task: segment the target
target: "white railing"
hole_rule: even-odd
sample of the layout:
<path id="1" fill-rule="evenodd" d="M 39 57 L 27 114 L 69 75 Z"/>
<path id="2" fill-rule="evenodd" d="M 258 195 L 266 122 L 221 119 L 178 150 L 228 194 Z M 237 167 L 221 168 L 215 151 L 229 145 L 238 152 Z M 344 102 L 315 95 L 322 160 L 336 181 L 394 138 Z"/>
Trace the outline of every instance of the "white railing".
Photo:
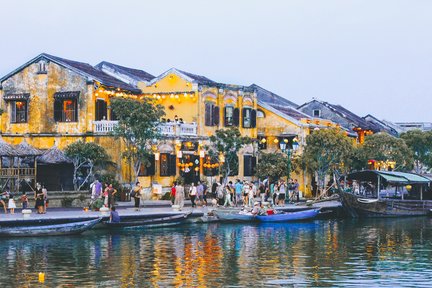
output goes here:
<path id="1" fill-rule="evenodd" d="M 162 123 L 160 126 L 160 130 L 163 135 L 168 136 L 197 136 L 197 124 L 195 123 L 178 123 L 171 122 L 167 123 Z"/>
<path id="2" fill-rule="evenodd" d="M 180 123 L 171 122 L 167 123 L 160 123 L 160 131 L 162 135 L 167 136 L 197 136 L 197 123 Z M 118 121 L 101 120 L 99 121 L 93 121 L 94 127 L 94 133 L 108 133 L 113 132 L 114 128 L 118 125 Z"/>
<path id="3" fill-rule="evenodd" d="M 108 133 L 113 132 L 115 127 L 118 125 L 118 121 L 102 120 L 98 121 L 93 121 L 94 127 L 94 132 L 97 133 Z"/>

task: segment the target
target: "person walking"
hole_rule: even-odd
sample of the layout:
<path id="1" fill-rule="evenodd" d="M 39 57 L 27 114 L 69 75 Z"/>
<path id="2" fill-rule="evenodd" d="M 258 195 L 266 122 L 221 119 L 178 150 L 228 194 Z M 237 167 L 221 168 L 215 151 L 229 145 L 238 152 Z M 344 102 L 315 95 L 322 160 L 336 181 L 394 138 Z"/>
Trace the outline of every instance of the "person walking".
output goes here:
<path id="1" fill-rule="evenodd" d="M 90 185 L 91 191 L 91 201 L 93 202 L 100 197 L 101 197 L 102 191 L 102 185 L 99 181 L 98 179 L 94 179 L 96 180 Z"/>
<path id="2" fill-rule="evenodd" d="M 234 187 L 235 191 L 235 205 L 238 206 L 240 204 L 242 196 L 242 192 L 243 186 L 240 180 L 241 179 L 237 179 Z"/>
<path id="3" fill-rule="evenodd" d="M 254 196 L 255 198 L 256 193 L 256 189 L 254 184 L 252 182 L 249 184 L 248 197 L 248 205 L 249 207 L 253 207 L 253 205 L 255 201 Z"/>
<path id="4" fill-rule="evenodd" d="M 192 205 L 192 208 L 196 207 L 195 201 L 197 194 L 197 187 L 193 184 L 195 183 L 192 183 L 189 189 L 189 194 Z"/>
<path id="5" fill-rule="evenodd" d="M 278 202 L 279 206 L 283 206 L 285 205 L 286 193 L 286 185 L 283 180 L 281 180 L 279 186 L 279 191 Z"/>
<path id="6" fill-rule="evenodd" d="M 43 213 L 46 214 L 46 211 L 49 204 L 48 196 L 47 194 L 47 190 L 44 185 L 43 187 L 42 185 L 42 190 L 44 201 L 43 209 Z"/>
<path id="7" fill-rule="evenodd" d="M 249 204 L 249 193 L 250 187 L 248 182 L 246 181 L 245 180 L 243 187 L 242 192 L 243 190 L 243 202 L 244 206 L 248 206 Z"/>
<path id="8" fill-rule="evenodd" d="M 231 197 L 232 191 L 232 187 L 230 185 L 226 185 L 224 191 L 224 199 L 225 197 L 224 205 L 222 206 L 226 207 L 229 206 L 233 206 L 232 204 Z"/>
<path id="9" fill-rule="evenodd" d="M 140 182 L 136 182 L 135 186 L 132 191 L 132 193 L 131 193 L 134 200 L 134 206 L 136 211 L 139 211 L 140 207 L 141 193 L 142 188 Z"/>
<path id="10" fill-rule="evenodd" d="M 184 188 L 179 181 L 175 187 L 176 191 L 174 203 L 174 205 L 178 205 L 180 210 L 182 210 L 184 206 L 184 198 L 185 200 Z"/>
<path id="11" fill-rule="evenodd" d="M 299 184 L 297 179 L 294 179 L 293 188 L 293 192 L 295 196 L 297 202 L 301 201 L 300 200 L 299 193 Z"/>
<path id="12" fill-rule="evenodd" d="M 197 190 L 197 198 L 201 206 L 205 205 L 204 204 L 204 188 L 200 181 L 198 181 L 198 184 L 196 188 Z"/>
<path id="13" fill-rule="evenodd" d="M 177 183 L 175 180 L 172 185 L 170 194 L 172 203 L 174 204 L 175 200 L 176 192 L 176 187 Z"/>

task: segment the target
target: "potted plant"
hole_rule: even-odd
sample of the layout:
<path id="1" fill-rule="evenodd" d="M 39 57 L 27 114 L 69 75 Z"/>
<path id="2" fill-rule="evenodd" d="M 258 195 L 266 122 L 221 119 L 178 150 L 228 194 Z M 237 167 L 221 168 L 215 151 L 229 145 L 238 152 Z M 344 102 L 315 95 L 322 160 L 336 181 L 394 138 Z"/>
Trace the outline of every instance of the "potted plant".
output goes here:
<path id="1" fill-rule="evenodd" d="M 91 205 L 91 209 L 95 211 L 99 211 L 100 208 L 104 205 L 104 201 L 100 198 L 96 199 Z"/>

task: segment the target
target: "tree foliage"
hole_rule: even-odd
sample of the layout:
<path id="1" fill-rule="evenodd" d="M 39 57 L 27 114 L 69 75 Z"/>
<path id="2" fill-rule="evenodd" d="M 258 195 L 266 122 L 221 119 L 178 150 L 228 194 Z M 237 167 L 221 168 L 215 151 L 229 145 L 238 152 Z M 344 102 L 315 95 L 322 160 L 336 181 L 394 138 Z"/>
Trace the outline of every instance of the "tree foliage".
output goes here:
<path id="1" fill-rule="evenodd" d="M 123 153 L 123 157 L 132 162 L 134 167 L 135 175 L 137 177 L 141 164 L 149 165 L 148 159 L 152 152 L 152 145 L 161 137 L 160 128 L 160 118 L 164 116 L 165 114 L 163 106 L 156 104 L 151 100 L 146 98 L 142 100 L 137 100 L 125 98 L 112 98 L 111 105 L 113 111 L 119 120 L 119 124 L 114 130 L 114 135 L 121 138 L 124 142 L 126 146 L 126 149 Z"/>
<path id="2" fill-rule="evenodd" d="M 322 129 L 315 131 L 306 137 L 306 146 L 304 151 L 300 158 L 303 167 L 314 173 L 316 172 L 318 176 L 318 184 L 320 188 L 324 188 L 324 184 L 325 177 L 331 169 L 339 169 L 342 167 L 346 166 L 347 160 L 353 152 L 353 142 L 346 136 L 344 132 L 337 129 Z"/>
<path id="3" fill-rule="evenodd" d="M 362 147 L 358 148 L 360 149 L 361 160 L 364 167 L 366 169 L 368 159 L 372 159 L 378 161 L 395 161 L 396 163 L 395 170 L 408 170 L 412 169 L 413 162 L 412 151 L 408 147 L 403 139 L 394 137 L 388 134 L 384 133 L 378 133 L 366 137 L 365 141 Z"/>
<path id="4" fill-rule="evenodd" d="M 216 131 L 215 135 L 211 136 L 210 139 L 211 145 L 210 149 L 216 151 L 219 155 L 223 155 L 225 160 L 221 168 L 222 174 L 224 177 L 223 184 L 225 185 L 228 177 L 231 173 L 235 164 L 237 158 L 237 154 L 241 148 L 248 144 L 252 142 L 252 138 L 242 136 L 238 128 L 233 127 L 228 129 L 221 129 Z"/>
<path id="5" fill-rule="evenodd" d="M 432 167 L 432 131 L 424 132 L 420 130 L 412 130 L 401 134 L 401 139 L 403 139 L 408 147 L 412 152 L 413 157 L 414 161 L 414 169 L 416 173 L 422 173 L 426 170 Z"/>
<path id="6" fill-rule="evenodd" d="M 260 156 L 259 161 L 256 168 L 256 176 L 261 179 L 269 178 L 269 182 L 272 182 L 281 178 L 287 175 L 288 170 L 287 157 L 281 153 L 261 153 Z"/>
<path id="7" fill-rule="evenodd" d="M 67 146 L 65 150 L 65 155 L 71 158 L 74 166 L 73 182 L 75 190 L 79 191 L 89 178 L 94 177 L 93 170 L 95 164 L 108 161 L 109 157 L 105 149 L 97 144 L 92 142 L 84 142 L 80 140 Z M 88 171 L 82 183 L 78 183 L 78 173 L 84 166 L 88 166 Z"/>

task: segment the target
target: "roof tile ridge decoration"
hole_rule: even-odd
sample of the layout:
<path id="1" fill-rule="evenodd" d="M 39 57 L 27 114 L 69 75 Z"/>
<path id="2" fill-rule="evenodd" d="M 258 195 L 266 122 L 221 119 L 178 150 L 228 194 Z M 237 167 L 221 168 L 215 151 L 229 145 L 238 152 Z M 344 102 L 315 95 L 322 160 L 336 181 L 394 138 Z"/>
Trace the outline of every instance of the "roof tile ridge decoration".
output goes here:
<path id="1" fill-rule="evenodd" d="M 124 73 L 128 75 L 133 77 L 138 78 L 141 80 L 149 81 L 155 78 L 155 76 L 143 70 L 124 66 L 113 63 L 107 61 L 103 61 L 94 66 L 97 70 L 103 71 L 103 66 L 105 65 L 109 67 L 114 67 Z"/>

